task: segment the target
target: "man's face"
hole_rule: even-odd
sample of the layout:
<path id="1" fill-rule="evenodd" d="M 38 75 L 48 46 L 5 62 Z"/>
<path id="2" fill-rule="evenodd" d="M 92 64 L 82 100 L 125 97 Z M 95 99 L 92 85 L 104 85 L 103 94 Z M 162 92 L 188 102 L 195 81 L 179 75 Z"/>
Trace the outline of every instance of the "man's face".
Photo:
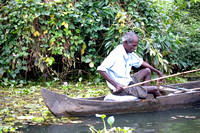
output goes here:
<path id="1" fill-rule="evenodd" d="M 131 42 L 126 41 L 126 43 L 125 48 L 127 53 L 131 53 L 137 49 L 137 46 L 139 42 L 139 40 L 137 36 L 133 35 L 133 40 L 135 41 Z"/>
<path id="2" fill-rule="evenodd" d="M 127 52 L 130 53 L 134 52 L 137 48 L 138 42 L 139 41 L 135 41 L 131 43 L 126 43 L 128 44 L 127 48 Z"/>

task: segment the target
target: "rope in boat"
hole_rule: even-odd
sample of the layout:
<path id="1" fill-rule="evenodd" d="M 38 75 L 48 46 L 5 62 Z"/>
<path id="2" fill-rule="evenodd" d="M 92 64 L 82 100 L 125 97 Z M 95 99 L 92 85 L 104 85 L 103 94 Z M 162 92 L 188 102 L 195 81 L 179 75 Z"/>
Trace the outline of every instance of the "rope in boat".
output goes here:
<path id="1" fill-rule="evenodd" d="M 200 69 L 194 69 L 196 70 L 192 70 L 184 72 L 179 73 L 166 76 L 164 76 L 162 77 L 149 80 L 138 83 L 125 87 L 122 88 L 125 89 L 140 85 L 145 84 L 143 83 L 148 83 L 153 81 L 157 81 L 163 79 L 176 76 L 184 74 L 189 73 L 200 71 Z"/>

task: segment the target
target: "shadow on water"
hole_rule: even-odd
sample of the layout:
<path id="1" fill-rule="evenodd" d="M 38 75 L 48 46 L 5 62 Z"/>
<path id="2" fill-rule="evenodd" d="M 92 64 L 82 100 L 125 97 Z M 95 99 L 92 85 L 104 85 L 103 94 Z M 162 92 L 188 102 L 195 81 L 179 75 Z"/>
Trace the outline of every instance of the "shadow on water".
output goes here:
<path id="1" fill-rule="evenodd" d="M 146 113 L 128 114 L 118 115 L 114 115 L 115 119 L 115 123 L 114 121 L 113 127 L 119 127 L 123 128 L 126 127 L 130 127 L 134 129 L 134 133 L 200 133 L 200 106 L 195 108 L 183 109 L 179 109 L 166 111 L 158 112 Z M 84 118 L 79 118 L 84 122 L 80 124 L 53 125 L 39 126 L 24 126 L 24 128 L 20 129 L 21 131 L 31 133 L 85 133 L 90 133 L 88 124 L 89 125 L 93 125 L 96 129 L 103 129 L 103 126 L 101 118 L 91 117 L 82 117 Z M 107 121 L 108 116 L 104 119 Z M 110 128 L 108 124 L 106 128 Z"/>

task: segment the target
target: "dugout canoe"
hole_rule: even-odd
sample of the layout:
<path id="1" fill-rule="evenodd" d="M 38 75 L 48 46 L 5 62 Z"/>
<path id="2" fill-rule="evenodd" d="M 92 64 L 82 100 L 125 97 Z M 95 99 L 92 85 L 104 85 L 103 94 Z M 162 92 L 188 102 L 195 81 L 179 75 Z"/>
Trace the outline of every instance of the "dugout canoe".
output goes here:
<path id="1" fill-rule="evenodd" d="M 160 111 L 179 108 L 193 107 L 192 106 L 200 105 L 200 91 L 190 91 L 182 93 L 174 93 L 171 95 L 164 95 L 156 98 L 156 99 L 152 98 L 152 97 L 144 100 L 138 99 L 140 100 L 130 101 L 103 101 L 104 97 L 104 96 L 100 97 L 88 98 L 72 98 L 65 95 L 54 92 L 44 88 L 41 88 L 42 95 L 45 103 L 47 107 L 52 113 L 53 115 L 57 117 L 80 116 L 90 116 L 96 114 L 108 114 L 106 115 L 115 114 L 131 113 L 146 112 Z M 174 84 L 169 86 L 176 87 L 183 87 L 189 89 L 199 88 L 200 86 L 200 80 L 194 82 L 179 84 Z"/>

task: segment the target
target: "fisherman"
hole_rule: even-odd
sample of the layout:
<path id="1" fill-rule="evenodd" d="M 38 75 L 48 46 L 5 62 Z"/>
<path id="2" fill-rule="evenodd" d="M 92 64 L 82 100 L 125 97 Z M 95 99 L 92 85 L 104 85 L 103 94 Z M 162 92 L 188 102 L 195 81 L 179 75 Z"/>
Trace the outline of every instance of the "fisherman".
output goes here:
<path id="1" fill-rule="evenodd" d="M 135 96 L 135 89 L 137 90 L 138 88 L 146 90 L 146 94 L 147 93 L 153 94 L 156 99 L 157 96 L 161 96 L 161 94 L 157 86 L 149 86 L 148 87 L 149 83 L 146 83 L 141 86 L 131 87 L 132 88 L 123 89 L 123 87 L 126 87 L 132 84 L 134 84 L 140 82 L 141 80 L 145 81 L 150 80 L 152 71 L 158 74 L 159 77 L 162 77 L 162 73 L 158 70 L 146 62 L 135 53 L 135 51 L 138 45 L 139 41 L 139 39 L 137 35 L 133 32 L 127 32 L 122 38 L 122 44 L 119 45 L 108 55 L 97 69 L 99 73 L 100 73 L 107 82 L 108 86 L 111 90 L 111 94 L 123 96 L 126 95 L 131 95 Z M 131 76 L 130 71 L 131 73 L 132 66 L 136 68 L 138 68 L 142 67 L 144 69 L 142 69 L 133 75 Z M 158 82 L 162 82 L 161 80 Z"/>

